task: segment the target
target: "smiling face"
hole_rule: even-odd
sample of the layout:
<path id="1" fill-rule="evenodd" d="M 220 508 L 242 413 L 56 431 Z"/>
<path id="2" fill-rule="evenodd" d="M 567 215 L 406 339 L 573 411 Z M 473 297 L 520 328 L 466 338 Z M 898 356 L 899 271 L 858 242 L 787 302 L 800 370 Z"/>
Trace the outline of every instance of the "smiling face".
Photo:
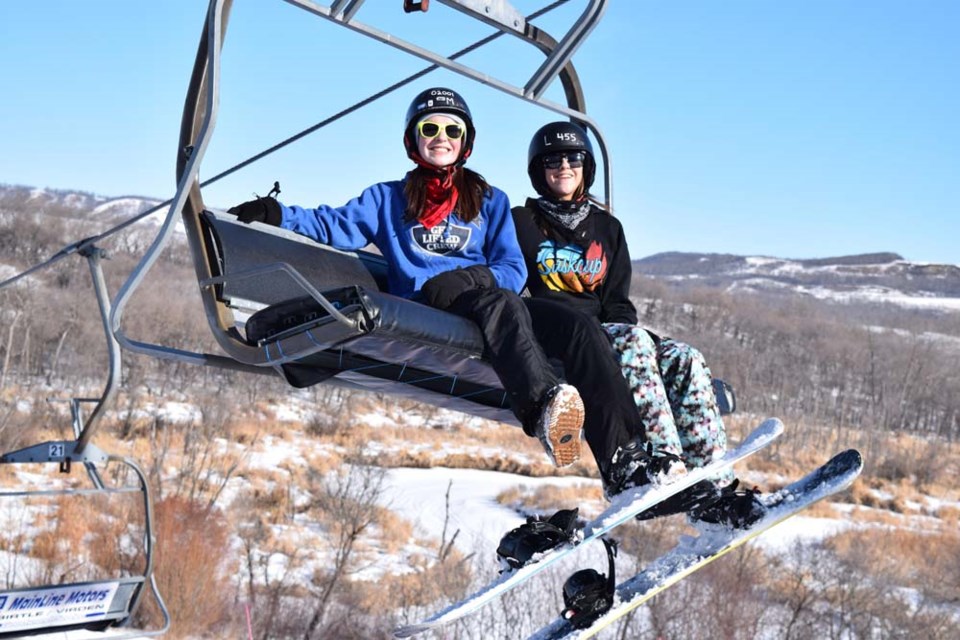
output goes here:
<path id="1" fill-rule="evenodd" d="M 454 164 L 459 160 L 462 147 L 463 138 L 451 139 L 446 135 L 445 126 L 460 123 L 456 120 L 443 114 L 431 114 L 424 121 L 436 123 L 440 128 L 439 134 L 432 138 L 425 138 L 418 134 L 417 139 L 418 152 L 422 159 L 438 168 L 443 168 Z"/>
<path id="2" fill-rule="evenodd" d="M 547 186 L 558 200 L 563 201 L 569 201 L 574 198 L 583 180 L 583 170 L 582 165 L 575 168 L 571 167 L 565 155 L 560 167 L 553 169 L 549 168 L 545 168 L 545 178 Z"/>

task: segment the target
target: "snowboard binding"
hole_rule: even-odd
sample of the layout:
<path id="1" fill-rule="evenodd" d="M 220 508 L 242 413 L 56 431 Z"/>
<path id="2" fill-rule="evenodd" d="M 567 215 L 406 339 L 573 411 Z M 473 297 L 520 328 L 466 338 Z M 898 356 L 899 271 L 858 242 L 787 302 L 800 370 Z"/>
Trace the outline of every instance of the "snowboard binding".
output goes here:
<path id="1" fill-rule="evenodd" d="M 577 538 L 578 508 L 557 511 L 548 520 L 543 520 L 538 516 L 529 516 L 526 523 L 508 532 L 501 540 L 497 549 L 497 555 L 501 564 L 501 572 L 518 569 L 530 563 L 535 555 L 556 547 L 565 542 L 575 542 Z"/>
<path id="2" fill-rule="evenodd" d="M 605 576 L 593 569 L 585 569 L 572 574 L 565 583 L 563 589 L 564 609 L 561 613 L 562 618 L 566 620 L 576 629 L 583 629 L 588 627 L 597 619 L 612 607 L 614 598 L 616 584 L 615 571 L 615 559 L 618 543 L 606 537 L 601 538 L 606 548 L 610 572 Z"/>

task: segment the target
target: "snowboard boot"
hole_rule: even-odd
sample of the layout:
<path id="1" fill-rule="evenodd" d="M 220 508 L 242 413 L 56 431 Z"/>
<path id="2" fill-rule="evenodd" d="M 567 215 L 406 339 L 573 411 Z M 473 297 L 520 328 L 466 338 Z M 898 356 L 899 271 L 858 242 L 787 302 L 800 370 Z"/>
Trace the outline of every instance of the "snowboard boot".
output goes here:
<path id="1" fill-rule="evenodd" d="M 571 385 L 561 384 L 550 390 L 543 404 L 539 420 L 535 428 L 535 433 L 555 467 L 564 467 L 572 464 L 579 460 L 581 453 L 582 428 L 584 417 L 584 406 L 577 389 Z"/>
<path id="2" fill-rule="evenodd" d="M 735 529 L 747 528 L 762 518 L 766 512 L 766 506 L 759 500 L 759 489 L 738 489 L 739 480 L 735 480 L 730 484 L 719 489 L 719 494 L 715 499 L 708 501 L 689 510 L 689 518 L 694 524 L 699 522 L 719 525 Z"/>
<path id="3" fill-rule="evenodd" d="M 659 503 L 653 507 L 637 515 L 636 519 L 641 521 L 666 516 L 694 511 L 714 502 L 721 496 L 721 490 L 712 481 L 703 480 Z"/>
<path id="4" fill-rule="evenodd" d="M 685 465 L 679 457 L 664 451 L 653 452 L 651 443 L 644 444 L 636 439 L 620 448 L 614 456 L 607 470 L 603 475 L 604 494 L 607 500 L 629 489 L 650 484 L 665 484 L 686 473 Z"/>

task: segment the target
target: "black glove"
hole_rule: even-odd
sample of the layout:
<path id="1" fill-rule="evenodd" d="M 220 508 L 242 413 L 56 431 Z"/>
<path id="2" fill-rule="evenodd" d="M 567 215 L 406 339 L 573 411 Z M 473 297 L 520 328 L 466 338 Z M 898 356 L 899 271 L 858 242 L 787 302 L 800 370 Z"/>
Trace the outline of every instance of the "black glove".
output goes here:
<path id="1" fill-rule="evenodd" d="M 248 224 L 252 222 L 260 222 L 275 226 L 280 226 L 282 222 L 282 213 L 280 205 L 277 200 L 271 197 L 262 197 L 254 200 L 246 202 L 228 209 L 228 213 L 238 216 L 239 221 Z"/>
<path id="2" fill-rule="evenodd" d="M 490 269 L 485 265 L 473 265 L 466 268 L 459 268 L 438 274 L 423 284 L 421 292 L 428 305 L 444 310 L 450 307 L 459 296 L 468 291 L 479 289 L 491 289 L 497 287 L 496 279 Z"/>

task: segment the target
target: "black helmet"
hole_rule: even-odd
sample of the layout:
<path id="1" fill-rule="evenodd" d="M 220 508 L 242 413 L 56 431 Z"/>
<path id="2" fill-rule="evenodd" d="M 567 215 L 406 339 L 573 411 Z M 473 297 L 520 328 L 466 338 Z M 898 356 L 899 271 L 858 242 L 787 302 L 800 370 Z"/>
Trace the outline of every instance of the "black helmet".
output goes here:
<path id="1" fill-rule="evenodd" d="M 583 183 L 585 192 L 589 191 L 595 178 L 596 164 L 591 144 L 584 129 L 576 124 L 564 121 L 560 121 L 547 124 L 540 128 L 534 135 L 531 140 L 528 151 L 528 172 L 533 188 L 542 196 L 550 198 L 552 194 L 546 183 L 543 164 L 539 159 L 544 154 L 566 151 L 583 151 L 586 155 L 583 171 Z"/>
<path id="2" fill-rule="evenodd" d="M 416 125 L 425 115 L 433 113 L 448 113 L 463 119 L 466 125 L 466 136 L 462 144 L 461 152 L 458 164 L 463 164 L 472 152 L 475 135 L 475 130 L 471 114 L 468 105 L 459 93 L 450 89 L 441 87 L 435 87 L 421 92 L 412 101 L 406 113 L 404 133 L 404 143 L 408 156 L 415 160 L 418 156 L 416 137 L 413 132 Z"/>

